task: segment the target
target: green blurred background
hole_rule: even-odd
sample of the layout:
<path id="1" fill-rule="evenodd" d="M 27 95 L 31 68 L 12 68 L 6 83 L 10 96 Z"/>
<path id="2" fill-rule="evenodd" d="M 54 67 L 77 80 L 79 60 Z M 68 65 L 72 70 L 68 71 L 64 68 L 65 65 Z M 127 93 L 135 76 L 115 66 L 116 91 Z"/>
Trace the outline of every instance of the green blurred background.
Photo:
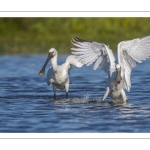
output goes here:
<path id="1" fill-rule="evenodd" d="M 53 47 L 57 49 L 59 53 L 63 54 L 70 53 L 71 41 L 71 37 L 78 37 L 87 40 L 91 40 L 107 44 L 114 51 L 116 51 L 118 43 L 123 40 L 129 40 L 135 38 L 144 36 L 150 34 L 150 18 L 133 18 L 129 17 L 127 18 L 123 17 L 121 18 L 115 17 L 107 18 L 103 17 L 99 18 L 95 17 L 96 18 L 90 18 L 86 17 L 84 18 L 78 17 L 68 18 L 70 17 L 62 18 L 64 17 L 57 18 L 53 17 L 49 18 L 20 18 L 0 18 L 0 54 L 16 54 L 21 53 L 19 54 L 42 53 L 47 53 L 49 49 Z"/>

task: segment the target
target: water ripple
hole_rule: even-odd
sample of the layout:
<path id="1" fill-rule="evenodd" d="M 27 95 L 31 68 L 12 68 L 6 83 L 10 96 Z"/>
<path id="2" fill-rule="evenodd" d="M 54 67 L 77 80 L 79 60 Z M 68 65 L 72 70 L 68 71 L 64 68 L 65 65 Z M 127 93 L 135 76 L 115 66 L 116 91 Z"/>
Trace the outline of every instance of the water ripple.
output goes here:
<path id="1" fill-rule="evenodd" d="M 150 71 L 142 66 L 149 66 L 150 60 L 141 64 L 134 69 L 131 75 L 131 80 L 132 84 L 131 91 L 127 93 L 128 99 L 127 103 L 112 103 L 110 98 L 103 102 L 102 103 L 101 99 L 105 91 L 105 84 L 106 74 L 99 69 L 95 71 L 92 70 L 92 66 L 88 67 L 84 66 L 80 72 L 77 68 L 73 67 L 70 76 L 71 82 L 69 92 L 69 98 L 65 99 L 65 91 L 58 90 L 56 99 L 53 98 L 53 94 L 52 87 L 47 85 L 45 81 L 47 76 L 41 77 L 37 75 L 43 64 L 41 64 L 45 61 L 46 55 L 38 56 L 39 55 L 28 56 L 1 56 L 0 59 L 2 65 L 0 75 L 0 88 L 1 92 L 0 99 L 0 132 L 51 132 L 64 132 L 62 133 L 71 132 L 104 132 L 102 133 L 109 132 L 150 132 L 150 104 L 150 95 L 149 91 L 150 87 Z M 67 56 L 59 56 L 59 63 L 63 62 Z"/>

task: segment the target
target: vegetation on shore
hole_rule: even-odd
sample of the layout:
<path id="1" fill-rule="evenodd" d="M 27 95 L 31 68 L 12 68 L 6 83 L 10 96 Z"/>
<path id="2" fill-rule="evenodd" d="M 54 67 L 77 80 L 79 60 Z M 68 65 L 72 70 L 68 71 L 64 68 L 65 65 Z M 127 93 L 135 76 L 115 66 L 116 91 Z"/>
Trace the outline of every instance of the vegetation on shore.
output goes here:
<path id="1" fill-rule="evenodd" d="M 0 54 L 18 54 L 43 53 L 47 53 L 48 50 L 53 47 L 57 49 L 59 53 L 63 54 L 70 53 L 70 47 L 72 46 L 71 41 L 72 37 L 78 37 L 82 39 L 95 41 L 107 44 L 114 51 L 116 51 L 118 43 L 123 40 L 128 40 L 139 37 L 145 36 L 150 34 L 150 18 L 132 18 L 128 17 L 128 18 L 124 17 L 120 18 L 116 17 L 107 18 L 103 17 L 99 18 L 95 17 L 93 18 L 87 17 L 83 18 L 79 17 L 71 17 L 73 18 L 65 17 L 66 18 L 61 17 L 57 18 L 53 17 L 48 18 L 0 18 Z"/>

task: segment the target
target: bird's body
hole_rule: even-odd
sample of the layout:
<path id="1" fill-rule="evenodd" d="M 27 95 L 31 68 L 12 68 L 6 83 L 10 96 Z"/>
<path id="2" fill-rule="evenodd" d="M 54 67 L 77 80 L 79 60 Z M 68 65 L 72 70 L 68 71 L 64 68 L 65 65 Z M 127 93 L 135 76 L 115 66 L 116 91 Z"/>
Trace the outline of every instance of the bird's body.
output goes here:
<path id="1" fill-rule="evenodd" d="M 76 58 L 75 60 L 75 56 L 71 55 L 67 57 L 66 61 L 62 65 L 58 65 L 57 62 L 57 55 L 58 57 L 57 51 L 53 48 L 52 47 L 49 51 L 49 55 L 48 58 L 45 63 L 43 67 L 39 73 L 40 77 L 41 76 L 44 74 L 45 70 L 45 68 L 49 60 L 51 61 L 51 66 L 48 71 L 47 74 L 47 83 L 48 85 L 52 84 L 54 94 L 54 98 L 56 98 L 56 89 L 65 89 L 66 91 L 66 99 L 68 96 L 69 84 L 70 82 L 69 77 L 69 73 L 72 65 L 73 65 L 80 68 L 84 64 L 80 63 Z"/>
<path id="2" fill-rule="evenodd" d="M 107 73 L 108 77 L 107 82 L 106 91 L 102 99 L 103 101 L 109 96 L 114 100 L 120 99 L 126 102 L 127 98 L 127 97 L 124 90 L 130 91 L 131 85 L 130 78 L 131 70 L 135 67 L 137 62 L 140 63 L 144 60 L 145 60 L 150 57 L 150 36 L 145 36 L 145 37 L 133 39 L 134 40 L 123 41 L 118 44 L 118 50 L 117 48 L 118 56 L 118 61 L 117 65 L 115 62 L 115 58 L 111 49 L 106 45 L 102 43 L 99 43 L 91 41 L 82 40 L 78 38 L 71 39 L 74 46 L 76 46 L 76 48 L 70 48 L 75 52 L 72 52 L 81 63 L 86 65 L 88 66 L 95 62 L 93 69 L 96 70 L 98 67 Z"/>
<path id="3" fill-rule="evenodd" d="M 120 96 L 121 91 L 123 88 L 123 81 L 121 80 L 119 84 L 114 80 L 111 80 L 110 83 L 111 84 L 110 88 L 111 86 L 110 90 L 111 88 L 110 95 L 113 99 L 114 99 Z"/>
<path id="4" fill-rule="evenodd" d="M 53 70 L 51 67 L 48 71 L 47 76 L 47 83 L 48 85 L 52 84 L 56 86 L 56 88 L 60 89 L 64 89 L 65 87 L 66 82 L 69 80 L 68 71 L 67 69 L 62 69 L 63 67 L 63 65 L 59 66 L 58 65 L 56 70 Z"/>
<path id="5" fill-rule="evenodd" d="M 114 70 L 114 72 L 112 72 L 112 75 L 108 77 L 106 83 L 107 83 L 106 86 L 106 88 L 107 86 L 106 91 L 102 99 L 103 101 L 108 97 L 106 96 L 110 96 L 113 100 L 121 100 L 126 101 L 127 99 L 127 98 L 124 91 L 123 86 L 123 80 L 120 73 L 118 73 L 118 70 Z M 118 82 L 117 80 L 118 77 Z"/>

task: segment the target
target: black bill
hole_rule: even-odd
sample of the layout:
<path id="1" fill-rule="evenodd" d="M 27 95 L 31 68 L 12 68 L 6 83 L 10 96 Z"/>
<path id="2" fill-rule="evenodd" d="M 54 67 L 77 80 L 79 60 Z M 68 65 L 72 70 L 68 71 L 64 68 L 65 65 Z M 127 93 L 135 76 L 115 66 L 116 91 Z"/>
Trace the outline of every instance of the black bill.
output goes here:
<path id="1" fill-rule="evenodd" d="M 39 76 L 43 76 L 45 72 L 45 69 L 48 63 L 52 56 L 52 55 L 53 54 L 49 53 L 47 58 L 41 70 L 38 74 Z"/>

